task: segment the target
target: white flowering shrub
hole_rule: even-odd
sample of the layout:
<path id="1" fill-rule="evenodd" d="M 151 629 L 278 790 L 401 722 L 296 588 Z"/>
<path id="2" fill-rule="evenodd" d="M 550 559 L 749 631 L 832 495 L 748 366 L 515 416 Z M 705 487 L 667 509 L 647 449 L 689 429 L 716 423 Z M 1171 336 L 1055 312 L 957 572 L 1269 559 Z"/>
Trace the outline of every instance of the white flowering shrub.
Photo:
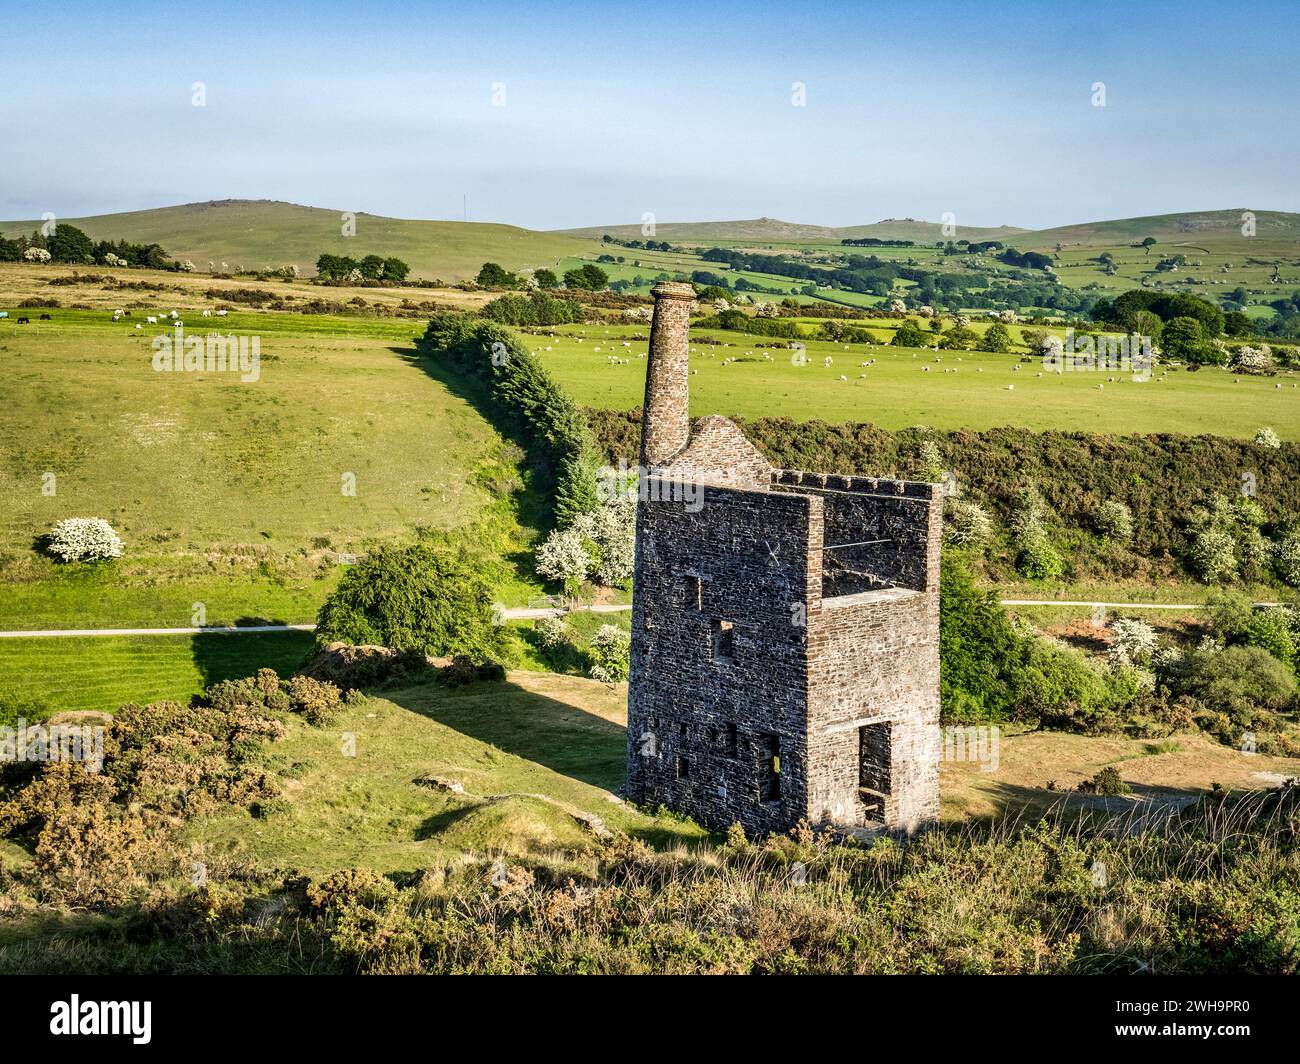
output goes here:
<path id="1" fill-rule="evenodd" d="M 46 249 L 38 247 L 30 247 L 24 253 L 24 259 L 29 262 L 48 263 L 51 259 L 51 255 Z"/>
<path id="2" fill-rule="evenodd" d="M 1036 489 L 1030 488 L 1021 492 L 1018 507 L 1013 513 L 1010 522 L 1017 554 L 1016 567 L 1024 575 L 1037 580 L 1054 579 L 1062 575 L 1064 568 L 1063 560 L 1052 544 L 1046 525 L 1046 506 Z"/>
<path id="3" fill-rule="evenodd" d="M 903 299 L 895 298 L 890 301 L 889 308 L 891 312 L 898 313 L 902 313 L 906 311 L 906 304 Z"/>
<path id="4" fill-rule="evenodd" d="M 1005 323 L 1016 323 L 1019 319 L 1016 311 L 1008 309 L 1009 310 L 1004 310 L 998 315 L 1000 320 Z"/>
<path id="5" fill-rule="evenodd" d="M 1232 361 L 1233 368 L 1241 372 L 1250 373 L 1266 373 L 1273 368 L 1274 362 L 1271 350 L 1266 344 L 1258 347 L 1242 346 L 1237 350 Z"/>
<path id="6" fill-rule="evenodd" d="M 546 649 L 553 649 L 569 641 L 572 633 L 569 626 L 560 616 L 549 615 L 538 619 L 535 624 L 535 630 L 537 634 L 539 644 Z"/>
<path id="7" fill-rule="evenodd" d="M 1121 665 L 1142 665 L 1150 663 L 1152 656 L 1157 646 L 1157 640 L 1154 628 L 1143 621 L 1131 618 L 1117 618 L 1110 627 L 1112 638 L 1108 653 L 1113 663 Z"/>
<path id="8" fill-rule="evenodd" d="M 634 564 L 636 498 L 634 493 L 616 495 L 596 509 L 579 515 L 570 527 L 594 546 L 596 559 L 592 572 L 601 584 L 608 587 L 625 586 L 632 579 Z"/>
<path id="9" fill-rule="evenodd" d="M 1266 426 L 1260 428 L 1256 433 L 1253 439 L 1254 444 L 1263 447 L 1270 449 L 1280 449 L 1281 445 L 1281 440 L 1277 433 L 1270 427 Z"/>
<path id="10" fill-rule="evenodd" d="M 182 272 L 194 272 L 196 268 L 192 261 L 188 260 L 184 260 L 178 264 L 178 269 Z"/>
<path id="11" fill-rule="evenodd" d="M 778 307 L 774 303 L 763 301 L 755 302 L 755 316 L 759 318 L 775 318 L 779 316 L 779 312 Z"/>
<path id="12" fill-rule="evenodd" d="M 606 624 L 601 627 L 592 639 L 588 649 L 591 664 L 589 670 L 590 677 L 604 683 L 615 683 L 627 680 L 630 672 L 630 634 L 617 626 Z"/>
<path id="13" fill-rule="evenodd" d="M 712 301 L 711 305 L 714 310 L 719 313 L 725 312 L 731 308 L 731 305 L 727 299 L 720 297 Z"/>
<path id="14" fill-rule="evenodd" d="M 97 518 L 69 518 L 56 523 L 46 538 L 46 549 L 49 554 L 64 562 L 111 560 L 120 557 L 123 552 L 123 544 L 120 538 L 107 521 Z"/>
<path id="15" fill-rule="evenodd" d="M 1300 532 L 1291 532 L 1285 536 L 1276 544 L 1273 554 L 1274 566 L 1280 578 L 1291 587 L 1300 587 Z"/>
<path id="16" fill-rule="evenodd" d="M 976 502 L 949 499 L 945 507 L 944 540 L 951 545 L 962 547 L 976 547 L 984 545 L 992 539 L 994 528 L 992 519 L 986 510 Z"/>
<path id="17" fill-rule="evenodd" d="M 1114 500 L 1108 500 L 1099 507 L 1095 520 L 1098 531 L 1106 538 L 1126 542 L 1131 539 L 1133 532 L 1133 520 L 1130 508 L 1124 503 Z"/>
<path id="18" fill-rule="evenodd" d="M 1205 583 L 1214 583 L 1229 577 L 1235 572 L 1237 564 L 1233 537 L 1229 533 L 1210 527 L 1201 531 L 1194 536 L 1189 556 L 1192 567 Z"/>
<path id="19" fill-rule="evenodd" d="M 539 574 L 545 578 L 562 582 L 568 595 L 574 595 L 595 565 L 597 560 L 585 537 L 573 529 L 553 531 L 538 549 L 536 556 L 536 568 Z"/>

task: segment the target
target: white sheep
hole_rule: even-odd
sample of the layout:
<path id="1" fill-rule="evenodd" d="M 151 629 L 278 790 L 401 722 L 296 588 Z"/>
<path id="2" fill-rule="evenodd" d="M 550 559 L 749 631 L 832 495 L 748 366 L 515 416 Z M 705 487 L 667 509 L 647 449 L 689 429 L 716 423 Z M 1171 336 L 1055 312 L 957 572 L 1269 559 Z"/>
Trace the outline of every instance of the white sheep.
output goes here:
<path id="1" fill-rule="evenodd" d="M 156 316 L 146 316 L 146 322 L 150 324 L 156 324 L 158 320 Z"/>

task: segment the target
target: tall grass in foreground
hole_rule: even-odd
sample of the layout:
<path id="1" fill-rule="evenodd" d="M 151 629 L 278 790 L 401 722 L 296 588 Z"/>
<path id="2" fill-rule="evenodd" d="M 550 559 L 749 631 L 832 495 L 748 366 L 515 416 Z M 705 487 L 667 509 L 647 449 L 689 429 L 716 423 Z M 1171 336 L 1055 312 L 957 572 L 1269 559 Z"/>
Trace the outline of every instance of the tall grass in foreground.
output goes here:
<path id="1" fill-rule="evenodd" d="M 1237 797 L 1210 796 L 1195 808 L 1159 819 L 1003 821 L 927 832 L 908 841 L 880 839 L 870 846 L 838 843 L 804 828 L 758 845 L 734 828 L 721 845 L 660 852 L 622 835 L 594 842 L 588 850 L 524 861 L 488 854 L 453 857 L 390 879 L 364 869 L 338 872 L 314 884 L 288 873 L 236 868 L 213 870 L 200 890 L 156 882 L 129 904 L 91 916 L 36 910 L 16 879 L 6 876 L 2 904 L 12 916 L 0 937 L 0 971 L 232 971 L 637 973 L 1148 972 L 1295 972 L 1300 965 L 1300 787 Z"/>

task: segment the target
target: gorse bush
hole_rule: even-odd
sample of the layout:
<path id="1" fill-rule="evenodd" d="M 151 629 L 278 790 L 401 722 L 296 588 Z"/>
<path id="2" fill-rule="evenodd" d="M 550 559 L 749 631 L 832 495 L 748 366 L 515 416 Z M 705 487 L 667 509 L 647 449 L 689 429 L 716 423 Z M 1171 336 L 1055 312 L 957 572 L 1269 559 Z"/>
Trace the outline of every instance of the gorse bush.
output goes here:
<path id="1" fill-rule="evenodd" d="M 108 920 L 31 921 L 0 950 L 0 972 L 28 974 L 220 972 L 630 974 L 1114 973 L 1144 970 L 1175 974 L 1295 974 L 1300 968 L 1297 788 L 1284 788 L 1239 799 L 1206 798 L 1157 830 L 1115 830 L 1114 821 L 1093 825 L 1047 820 L 1021 826 L 945 827 L 901 843 L 839 844 L 804 827 L 754 843 L 734 829 L 723 846 L 662 853 L 622 834 L 590 843 L 580 864 L 547 852 L 501 861 L 488 858 L 435 865 L 417 877 L 388 878 L 362 866 L 314 877 L 242 867 L 195 889 L 181 877 L 150 876 L 139 848 L 130 872 L 122 861 L 117 898 L 94 903 Z M 10 878 L 7 897 L 48 888 L 45 871 L 31 868 Z M 1103 769 L 1099 790 L 1112 782 Z"/>
<path id="2" fill-rule="evenodd" d="M 485 384 L 529 452 L 530 462 L 541 477 L 537 487 L 543 496 L 552 500 L 554 521 L 562 528 L 568 525 L 580 514 L 598 506 L 595 474 L 598 463 L 589 428 L 580 408 L 565 394 L 541 364 L 513 335 L 497 324 L 445 312 L 432 317 L 419 344 L 425 355 L 445 362 Z"/>
<path id="3" fill-rule="evenodd" d="M 44 546 L 47 553 L 63 562 L 96 561 L 110 560 L 120 557 L 123 552 L 123 542 L 107 521 L 99 518 L 69 518 L 56 523 L 46 537 Z"/>
<path id="4" fill-rule="evenodd" d="M 431 655 L 466 655 L 477 661 L 497 658 L 501 654 L 502 638 L 490 590 L 472 559 L 436 543 L 422 542 L 408 546 L 382 546 L 350 568 L 318 612 L 316 636 L 319 647 L 335 642 L 377 645 Z"/>
<path id="5" fill-rule="evenodd" d="M 262 669 L 253 677 L 213 685 L 187 703 L 124 704 L 106 725 L 100 772 L 84 761 L 49 761 L 32 771 L 28 764 L 0 764 L 0 833 L 29 847 L 35 859 L 36 891 L 43 901 L 76 906 L 112 905 L 164 878 L 192 875 L 188 846 L 179 834 L 188 821 L 233 808 L 257 812 L 280 807 L 283 798 L 278 780 L 262 766 L 260 752 L 264 744 L 284 738 L 289 715 L 300 715 L 311 723 L 323 723 L 339 703 L 339 690 L 332 685 L 297 677 L 285 682 L 273 670 Z"/>

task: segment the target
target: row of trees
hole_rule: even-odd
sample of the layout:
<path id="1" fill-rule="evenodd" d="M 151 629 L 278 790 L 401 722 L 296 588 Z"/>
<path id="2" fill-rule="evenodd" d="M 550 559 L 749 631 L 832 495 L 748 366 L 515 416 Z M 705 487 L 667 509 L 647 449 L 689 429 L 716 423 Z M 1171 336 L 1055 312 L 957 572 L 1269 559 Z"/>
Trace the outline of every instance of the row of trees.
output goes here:
<path id="1" fill-rule="evenodd" d="M 67 223 L 58 223 L 48 236 L 39 231 L 14 239 L 0 238 L 0 261 L 48 261 L 82 265 L 125 266 L 173 270 L 183 268 L 171 258 L 159 244 L 136 244 L 125 241 L 95 241 L 81 229 Z"/>
<path id="2" fill-rule="evenodd" d="M 561 280 L 553 270 L 543 268 L 534 271 L 530 278 L 506 270 L 496 262 L 484 262 L 475 279 L 477 285 L 486 288 L 517 289 L 534 288 L 545 290 L 555 290 L 561 288 Z M 591 262 L 566 271 L 563 276 L 563 287 L 573 290 L 602 291 L 609 285 L 609 274 Z"/>
<path id="3" fill-rule="evenodd" d="M 354 283 L 365 281 L 381 281 L 399 283 L 406 279 L 410 271 L 409 265 L 399 258 L 368 255 L 360 259 L 324 253 L 319 256 L 316 265 L 318 276 L 329 281 L 346 281 Z"/>

